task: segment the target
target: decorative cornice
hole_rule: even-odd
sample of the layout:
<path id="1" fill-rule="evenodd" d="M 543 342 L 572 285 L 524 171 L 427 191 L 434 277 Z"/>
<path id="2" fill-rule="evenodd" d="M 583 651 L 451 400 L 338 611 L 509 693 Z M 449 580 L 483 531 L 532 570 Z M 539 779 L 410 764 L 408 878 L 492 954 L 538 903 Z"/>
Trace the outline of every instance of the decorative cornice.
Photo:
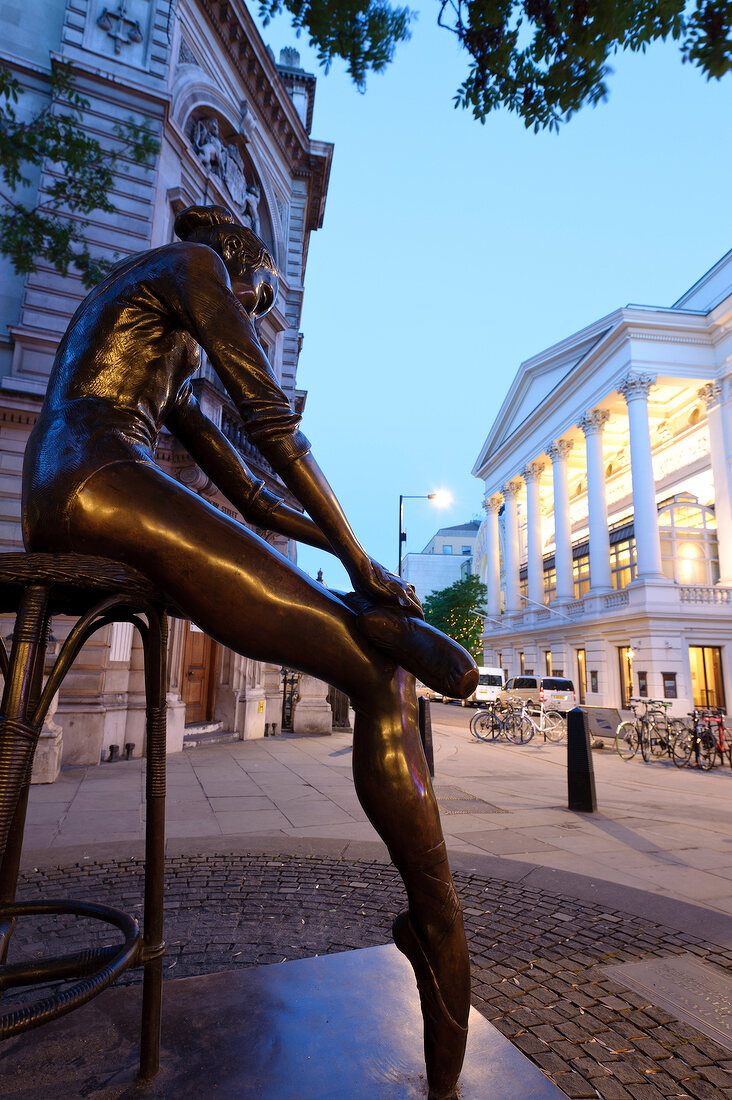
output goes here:
<path id="1" fill-rule="evenodd" d="M 637 399 L 641 399 L 647 400 L 650 390 L 656 383 L 656 376 L 649 374 L 631 372 L 622 379 L 617 388 L 619 393 L 625 398 L 626 402 Z"/>
<path id="2" fill-rule="evenodd" d="M 552 461 L 552 464 L 566 459 L 573 448 L 573 441 L 564 439 L 561 439 L 551 442 L 545 447 L 545 451 Z"/>
<path id="3" fill-rule="evenodd" d="M 601 434 L 605 425 L 610 419 L 610 413 L 606 410 L 596 408 L 585 414 L 578 422 L 578 427 L 582 430 L 586 437 L 590 435 Z"/>
<path id="4" fill-rule="evenodd" d="M 489 497 L 487 496 L 484 498 L 483 505 L 484 510 L 489 514 L 497 514 L 504 502 L 503 498 L 500 494 L 496 494 Z"/>
<path id="5" fill-rule="evenodd" d="M 722 397 L 723 390 L 721 382 L 715 381 L 707 384 L 697 390 L 698 397 L 705 403 L 705 407 L 709 410 L 713 406 L 719 403 Z"/>
<path id="6" fill-rule="evenodd" d="M 545 468 L 545 464 L 538 461 L 533 461 L 526 466 L 522 471 L 522 475 L 527 484 L 530 482 L 538 482 Z"/>
<path id="7" fill-rule="evenodd" d="M 523 487 L 521 481 L 517 479 L 506 482 L 502 488 L 502 492 L 506 500 L 515 499 Z"/>

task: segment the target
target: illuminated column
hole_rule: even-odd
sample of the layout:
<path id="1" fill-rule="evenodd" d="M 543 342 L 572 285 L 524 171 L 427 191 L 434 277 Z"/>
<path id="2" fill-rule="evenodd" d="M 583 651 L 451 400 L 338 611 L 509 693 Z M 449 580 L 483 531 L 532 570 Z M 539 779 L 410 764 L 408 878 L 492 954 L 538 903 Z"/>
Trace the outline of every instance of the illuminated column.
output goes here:
<path id="1" fill-rule="evenodd" d="M 541 521 L 539 495 L 540 477 L 545 467 L 543 463 L 536 461 L 529 464 L 521 473 L 526 483 L 527 499 L 527 557 L 528 595 L 530 606 L 544 603 L 543 565 L 541 533 Z"/>
<path id="2" fill-rule="evenodd" d="M 500 616 L 500 564 L 498 514 L 503 502 L 503 497 L 498 495 L 485 498 L 483 506 L 487 516 L 486 524 L 487 528 L 486 545 L 487 568 L 486 575 L 487 597 L 487 616 L 496 619 Z"/>
<path id="3" fill-rule="evenodd" d="M 522 604 L 520 596 L 519 563 L 519 542 L 517 498 L 521 487 L 521 482 L 516 479 L 505 484 L 502 490 L 505 500 L 504 520 L 505 524 L 505 565 L 506 587 L 506 612 L 511 613 L 521 610 Z"/>
<path id="4" fill-rule="evenodd" d="M 648 395 L 656 380 L 654 376 L 643 374 L 629 374 L 617 388 L 627 402 L 629 421 L 630 449 L 637 573 L 639 579 L 659 580 L 663 578 L 650 435 L 648 408 Z"/>
<path id="5" fill-rule="evenodd" d="M 720 584 L 732 585 L 732 488 L 730 484 L 729 465 L 727 458 L 727 446 L 721 401 L 722 397 L 722 386 L 718 381 L 707 384 L 698 390 L 698 395 L 706 404 L 710 445 L 710 457 L 714 487 L 715 506 L 720 574 Z"/>
<path id="6" fill-rule="evenodd" d="M 609 537 L 602 436 L 604 426 L 611 416 L 606 410 L 594 409 L 580 420 L 579 426 L 585 434 L 589 525 L 590 592 L 611 591 L 612 585 Z"/>
<path id="7" fill-rule="evenodd" d="M 574 588 L 567 466 L 567 458 L 573 446 L 572 441 L 561 439 L 547 445 L 546 451 L 552 461 L 553 473 L 554 501 L 556 592 L 556 600 L 574 600 Z"/>

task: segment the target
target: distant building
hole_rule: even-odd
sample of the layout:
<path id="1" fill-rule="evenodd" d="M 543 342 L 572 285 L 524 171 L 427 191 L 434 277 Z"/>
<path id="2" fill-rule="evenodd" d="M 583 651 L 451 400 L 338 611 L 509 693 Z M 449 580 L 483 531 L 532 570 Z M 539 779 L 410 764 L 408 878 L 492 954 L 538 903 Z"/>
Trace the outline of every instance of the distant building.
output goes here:
<path id="1" fill-rule="evenodd" d="M 505 667 L 511 676 L 523 672 L 564 674 L 575 681 L 580 703 L 625 706 L 633 695 L 671 700 L 675 714 L 685 714 L 694 706 L 728 706 L 730 699 L 732 655 L 732 251 L 670 307 L 627 306 L 612 313 L 522 364 L 472 470 L 485 484 L 485 517 L 476 541 L 474 566 L 488 588 L 484 642 L 487 663 Z"/>
<path id="2" fill-rule="evenodd" d="M 464 524 L 439 529 L 421 553 L 411 553 L 404 556 L 402 563 L 402 575 L 414 588 L 419 599 L 423 600 L 432 593 L 444 589 L 472 571 L 472 556 L 476 538 L 480 525 L 479 521 L 475 520 Z"/>
<path id="3" fill-rule="evenodd" d="M 71 63 L 77 88 L 91 102 L 83 123 L 101 142 L 115 144 L 115 123 L 130 116 L 150 126 L 162 147 L 151 170 L 122 159 L 111 194 L 117 214 L 92 213 L 86 232 L 92 250 L 121 257 L 172 241 L 175 215 L 189 204 L 220 203 L 265 239 L 281 274 L 279 301 L 259 325 L 260 337 L 282 388 L 299 411 L 307 395 L 296 387 L 304 277 L 310 234 L 322 225 L 333 147 L 310 137 L 316 78 L 302 69 L 297 50 L 282 50 L 278 63 L 261 38 L 243 0 L 214 5 L 207 0 L 129 0 L 108 7 L 100 0 L 37 0 L 28 11 L 7 4 L 0 9 L 1 62 L 13 71 L 26 91 L 21 109 L 33 112 L 49 104 L 49 71 L 54 57 Z M 75 271 L 62 278 L 46 265 L 26 276 L 14 275 L 7 261 L 0 260 L 0 460 L 1 464 L 0 543 L 7 551 L 20 548 L 20 473 L 26 440 L 39 411 L 58 342 L 85 291 Z M 186 726 L 214 723 L 247 737 L 263 735 L 265 721 L 280 721 L 280 670 L 226 651 L 187 622 L 172 621 L 169 656 L 168 711 L 169 748 L 181 747 Z M 64 763 L 95 764 L 109 745 L 135 742 L 137 755 L 143 748 L 144 716 L 141 651 L 130 624 L 117 624 L 95 634 L 67 679 L 56 718 L 64 728 Z M 260 478 L 296 506 L 261 455 L 246 441 L 236 409 L 205 359 L 193 384 L 200 403 Z M 162 431 L 156 457 L 166 471 L 230 516 L 241 518 L 173 438 Z M 35 182 L 39 195 L 53 184 L 55 165 L 44 163 Z M 285 554 L 295 555 L 284 539 L 273 540 Z"/>

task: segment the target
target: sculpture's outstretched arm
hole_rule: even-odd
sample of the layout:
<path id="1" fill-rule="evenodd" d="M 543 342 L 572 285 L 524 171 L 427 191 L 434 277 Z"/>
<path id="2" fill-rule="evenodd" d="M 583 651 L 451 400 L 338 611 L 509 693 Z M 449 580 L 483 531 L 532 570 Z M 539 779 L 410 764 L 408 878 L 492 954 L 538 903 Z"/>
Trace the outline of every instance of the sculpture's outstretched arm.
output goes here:
<path id="1" fill-rule="evenodd" d="M 230 442 L 204 413 L 192 392 L 188 390 L 178 401 L 166 418 L 166 426 L 183 445 L 201 468 L 248 521 L 269 530 L 333 553 L 332 547 L 322 532 L 308 517 L 291 508 L 264 487 L 263 483 L 254 476 Z"/>
<path id="2" fill-rule="evenodd" d="M 355 590 L 374 603 L 396 605 L 409 615 L 422 617 L 422 609 L 412 587 L 369 557 L 359 543 L 333 491 L 313 456 L 310 452 L 298 457 L 279 470 L 281 478 L 313 518 L 347 571 Z"/>

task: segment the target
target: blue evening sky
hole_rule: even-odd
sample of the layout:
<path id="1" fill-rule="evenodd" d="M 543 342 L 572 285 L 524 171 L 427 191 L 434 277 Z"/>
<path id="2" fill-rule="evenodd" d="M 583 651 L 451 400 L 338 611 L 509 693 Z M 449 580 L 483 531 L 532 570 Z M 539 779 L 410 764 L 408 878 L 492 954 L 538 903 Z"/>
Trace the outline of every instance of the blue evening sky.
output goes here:
<path id="1" fill-rule="evenodd" d="M 396 570 L 399 494 L 423 494 L 445 487 L 454 495 L 454 505 L 438 513 L 427 500 L 405 501 L 406 551 L 420 552 L 437 528 L 481 516 L 482 485 L 469 473 L 520 362 L 627 302 L 670 305 L 732 246 L 732 77 L 710 83 L 669 44 L 656 45 L 645 55 L 618 55 L 607 103 L 582 111 L 557 134 L 535 134 L 506 111 L 491 115 L 483 126 L 452 106 L 453 96 L 467 69 L 453 36 L 435 25 L 438 3 L 422 0 L 412 37 L 385 73 L 370 76 L 366 95 L 358 94 L 339 63 L 327 76 L 317 67 L 315 55 L 282 17 L 261 32 L 278 57 L 281 46 L 296 45 L 304 66 L 318 75 L 312 138 L 334 142 L 335 149 L 323 229 L 311 235 L 302 326 L 305 336 L 297 383 L 308 392 L 303 428 L 359 539 L 374 558 Z M 342 588 L 348 580 L 336 560 L 322 552 L 300 547 L 298 563 L 313 575 L 322 567 L 327 585 Z"/>

